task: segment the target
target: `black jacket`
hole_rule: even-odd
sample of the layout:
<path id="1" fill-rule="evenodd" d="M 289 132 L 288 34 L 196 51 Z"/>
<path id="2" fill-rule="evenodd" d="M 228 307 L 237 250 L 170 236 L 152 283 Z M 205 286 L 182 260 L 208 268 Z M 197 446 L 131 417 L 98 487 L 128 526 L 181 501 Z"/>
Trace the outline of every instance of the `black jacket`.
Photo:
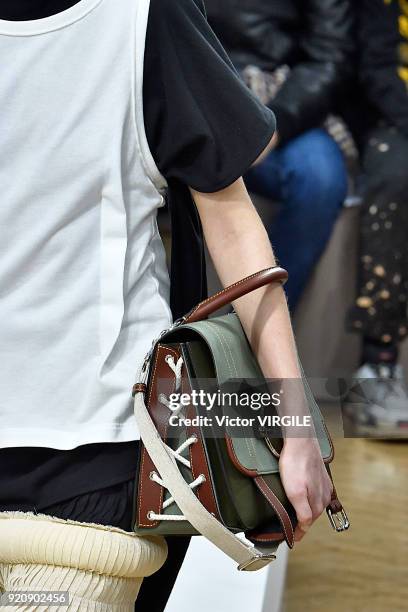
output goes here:
<path id="1" fill-rule="evenodd" d="M 399 129 L 408 138 L 408 0 L 392 0 L 387 4 L 382 0 L 359 0 L 360 83 L 367 99 L 376 112 L 378 118 L 382 118 Z"/>
<path id="2" fill-rule="evenodd" d="M 351 8 L 352 0 L 205 0 L 209 21 L 237 68 L 241 69 L 248 65 L 254 65 L 269 71 L 286 64 L 292 68 L 290 76 L 270 106 L 277 116 L 280 139 L 286 140 L 320 124 L 328 112 L 332 110 L 338 96 L 342 91 L 353 68 L 353 12 Z"/>

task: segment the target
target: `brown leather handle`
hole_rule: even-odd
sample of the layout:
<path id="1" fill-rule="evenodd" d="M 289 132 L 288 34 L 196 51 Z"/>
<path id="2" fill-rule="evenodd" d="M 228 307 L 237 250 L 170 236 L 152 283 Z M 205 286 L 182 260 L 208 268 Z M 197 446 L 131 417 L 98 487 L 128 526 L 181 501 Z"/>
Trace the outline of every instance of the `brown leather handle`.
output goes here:
<path id="1" fill-rule="evenodd" d="M 190 323 L 206 319 L 209 315 L 213 313 L 237 299 L 265 285 L 278 282 L 284 284 L 288 277 L 287 271 L 280 267 L 276 266 L 262 270 L 231 285 L 198 304 L 185 318 L 185 322 Z"/>

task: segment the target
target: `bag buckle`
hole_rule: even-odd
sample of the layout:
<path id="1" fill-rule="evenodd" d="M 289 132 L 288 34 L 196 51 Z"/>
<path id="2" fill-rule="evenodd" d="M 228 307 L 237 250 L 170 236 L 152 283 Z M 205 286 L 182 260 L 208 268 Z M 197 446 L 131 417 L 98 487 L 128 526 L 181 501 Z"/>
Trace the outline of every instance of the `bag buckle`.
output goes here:
<path id="1" fill-rule="evenodd" d="M 251 566 L 254 564 L 261 562 L 265 562 L 265 565 L 268 564 L 273 561 L 276 560 L 276 554 L 270 553 L 271 554 L 267 554 L 256 556 L 249 560 L 238 565 L 237 570 L 240 571 L 251 571 Z"/>
<path id="2" fill-rule="evenodd" d="M 333 512 L 329 506 L 326 510 L 329 520 L 334 530 L 339 533 L 345 531 L 350 528 L 350 523 L 347 514 L 343 508 L 337 512 Z"/>

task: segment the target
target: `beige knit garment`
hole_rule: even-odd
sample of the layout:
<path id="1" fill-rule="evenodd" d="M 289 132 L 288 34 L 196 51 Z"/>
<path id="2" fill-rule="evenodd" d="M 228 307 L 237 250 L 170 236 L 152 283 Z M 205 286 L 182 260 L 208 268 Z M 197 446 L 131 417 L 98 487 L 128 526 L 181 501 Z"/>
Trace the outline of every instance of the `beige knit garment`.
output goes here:
<path id="1" fill-rule="evenodd" d="M 160 569 L 167 556 L 167 547 L 164 539 L 155 537 L 140 537 L 117 528 L 60 519 L 44 515 L 21 512 L 2 512 L 0 516 L 0 592 L 33 591 L 69 591 L 69 606 L 50 606 L 26 604 L 17 607 L 0 605 L 0 611 L 36 612 L 62 610 L 72 612 L 80 611 L 123 612 L 132 611 L 143 579 Z"/>

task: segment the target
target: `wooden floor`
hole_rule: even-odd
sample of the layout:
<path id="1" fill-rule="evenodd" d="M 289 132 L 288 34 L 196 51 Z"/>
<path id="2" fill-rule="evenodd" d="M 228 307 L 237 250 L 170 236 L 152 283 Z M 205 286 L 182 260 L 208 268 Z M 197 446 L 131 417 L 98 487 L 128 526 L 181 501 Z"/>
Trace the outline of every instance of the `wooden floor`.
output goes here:
<path id="1" fill-rule="evenodd" d="M 388 442 L 346 439 L 335 441 L 336 455 L 333 472 L 339 495 L 348 512 L 352 526 L 348 532 L 341 534 L 334 533 L 329 525 L 326 516 L 322 517 L 303 541 L 290 555 L 284 608 L 284 612 L 408 612 L 408 442 Z"/>

